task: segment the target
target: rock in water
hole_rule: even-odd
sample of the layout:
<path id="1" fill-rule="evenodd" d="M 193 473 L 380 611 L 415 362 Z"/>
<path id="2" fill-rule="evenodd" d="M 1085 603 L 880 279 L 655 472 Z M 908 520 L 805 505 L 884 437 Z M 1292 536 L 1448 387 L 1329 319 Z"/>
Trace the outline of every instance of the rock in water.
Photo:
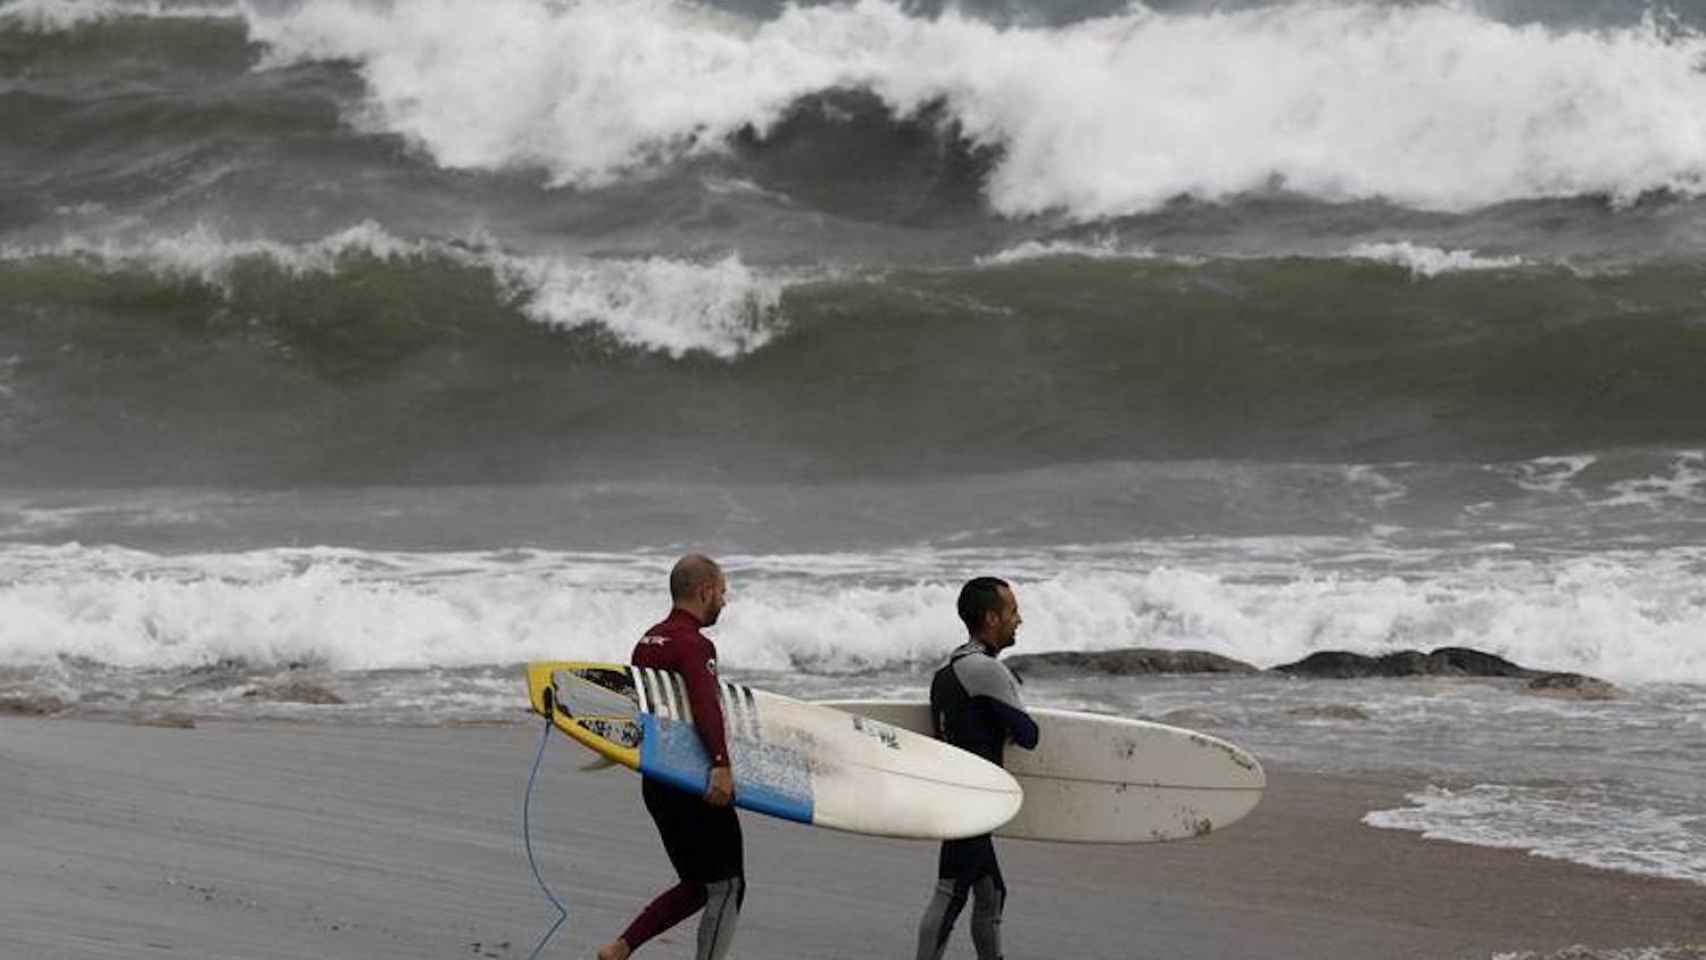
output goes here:
<path id="1" fill-rule="evenodd" d="M 1037 654 L 1011 655 L 1004 660 L 1014 671 L 1033 675 L 1096 674 L 1123 676 L 1170 674 L 1254 673 L 1260 670 L 1251 664 L 1204 651 L 1143 648 L 1130 648 L 1104 651 L 1061 651 Z"/>
<path id="2" fill-rule="evenodd" d="M 1534 678 L 1527 684 L 1525 691 L 1534 695 L 1565 699 L 1594 700 L 1617 700 L 1622 693 L 1614 685 L 1606 681 L 1575 673 L 1545 673 Z"/>

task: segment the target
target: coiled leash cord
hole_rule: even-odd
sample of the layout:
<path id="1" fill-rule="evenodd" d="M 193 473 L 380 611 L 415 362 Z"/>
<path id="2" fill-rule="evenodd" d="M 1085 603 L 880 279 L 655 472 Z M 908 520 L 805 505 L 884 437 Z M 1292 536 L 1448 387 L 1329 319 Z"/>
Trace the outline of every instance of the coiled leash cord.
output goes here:
<path id="1" fill-rule="evenodd" d="M 530 829 L 530 808 L 534 787 L 546 746 L 552 732 L 553 722 L 547 711 L 538 751 L 529 777 L 523 809 L 523 837 L 530 868 L 539 887 L 559 913 L 558 919 L 541 938 L 529 956 L 528 960 L 535 960 L 548 942 L 565 922 L 568 915 L 566 908 L 547 886 L 540 873 L 531 844 Z"/>

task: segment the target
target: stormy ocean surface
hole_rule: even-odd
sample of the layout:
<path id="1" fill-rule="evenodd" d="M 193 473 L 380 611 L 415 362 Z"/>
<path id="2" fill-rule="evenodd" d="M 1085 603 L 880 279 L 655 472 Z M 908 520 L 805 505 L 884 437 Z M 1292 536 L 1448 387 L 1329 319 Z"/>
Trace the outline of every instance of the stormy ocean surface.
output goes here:
<path id="1" fill-rule="evenodd" d="M 958 4 L 484 0 L 0 1 L 0 698 L 59 698 L 71 711 L 423 724 L 515 719 L 525 659 L 621 659 L 662 609 L 665 571 L 683 549 L 711 551 L 731 572 L 731 604 L 715 633 L 725 674 L 799 696 L 922 696 L 932 663 L 959 638 L 951 600 L 964 577 L 990 572 L 1014 580 L 1025 619 L 1017 652 L 1155 647 L 1209 650 L 1268 668 L 1315 653 L 1468 647 L 1617 684 L 1616 701 L 1546 700 L 1489 680 L 1295 680 L 1279 676 L 1038 677 L 1025 685 L 1030 702 L 1165 719 L 1225 736 L 1276 762 L 1328 770 L 1402 772 L 1431 785 L 1369 824 L 1706 884 L 1706 39 L 1706 2 L 1119 3 L 982 0 Z M 336 693 L 340 704 L 272 694 L 288 684 Z"/>

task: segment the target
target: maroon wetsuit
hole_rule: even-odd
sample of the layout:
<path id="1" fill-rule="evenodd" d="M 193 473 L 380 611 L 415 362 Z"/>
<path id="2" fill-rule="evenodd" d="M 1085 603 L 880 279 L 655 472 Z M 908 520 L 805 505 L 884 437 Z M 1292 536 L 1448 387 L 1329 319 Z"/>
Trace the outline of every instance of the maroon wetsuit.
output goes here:
<path id="1" fill-rule="evenodd" d="M 681 882 L 658 896 L 636 918 L 622 936 L 632 950 L 706 906 L 708 884 L 732 879 L 737 882 L 737 906 L 744 893 L 743 845 L 739 823 L 733 807 L 713 807 L 701 797 L 646 778 L 642 784 L 642 796 Z M 665 620 L 649 629 L 633 651 L 632 664 L 677 673 L 683 677 L 698 734 L 714 767 L 730 764 L 718 688 L 715 645 L 699 631 L 702 625 L 691 613 L 675 608 Z"/>
<path id="2" fill-rule="evenodd" d="M 729 762 L 716 671 L 717 652 L 713 643 L 700 632 L 702 625 L 691 613 L 675 608 L 666 619 L 649 629 L 633 650 L 631 661 L 634 665 L 673 672 L 683 677 L 697 731 L 713 766 L 727 766 Z"/>

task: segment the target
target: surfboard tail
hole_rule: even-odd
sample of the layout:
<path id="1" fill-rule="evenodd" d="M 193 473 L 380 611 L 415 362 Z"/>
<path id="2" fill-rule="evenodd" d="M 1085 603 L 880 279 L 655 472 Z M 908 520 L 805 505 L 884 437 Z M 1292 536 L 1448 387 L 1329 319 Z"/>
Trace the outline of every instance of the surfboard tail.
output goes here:
<path id="1" fill-rule="evenodd" d="M 629 670 L 623 665 L 574 661 L 539 661 L 525 665 L 531 710 L 550 719 L 556 728 L 609 763 L 639 769 L 640 707 Z M 590 769 L 605 765 L 595 763 Z"/>
<path id="2" fill-rule="evenodd" d="M 540 716 L 548 717 L 552 716 L 552 702 L 554 696 L 553 673 L 558 669 L 573 666 L 571 662 L 555 661 L 526 663 L 526 676 L 531 709 Z"/>

